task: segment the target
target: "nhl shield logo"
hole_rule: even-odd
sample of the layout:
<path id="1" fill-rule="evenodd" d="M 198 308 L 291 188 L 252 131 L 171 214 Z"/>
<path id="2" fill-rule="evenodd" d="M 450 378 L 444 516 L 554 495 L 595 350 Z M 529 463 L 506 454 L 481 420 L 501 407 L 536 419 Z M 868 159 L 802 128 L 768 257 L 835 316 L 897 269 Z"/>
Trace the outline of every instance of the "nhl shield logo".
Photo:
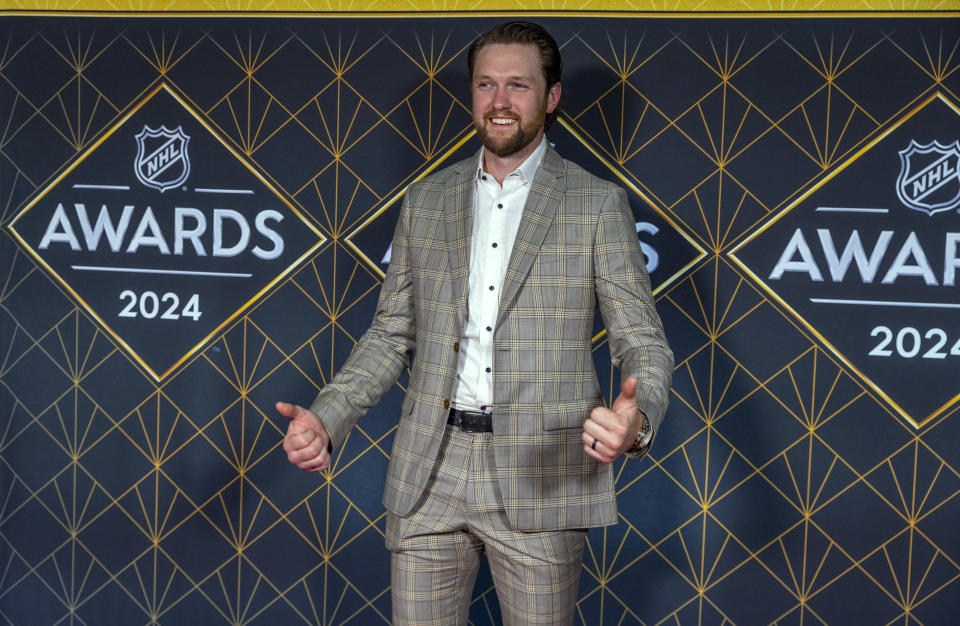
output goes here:
<path id="1" fill-rule="evenodd" d="M 921 145 L 915 140 L 911 140 L 909 146 L 899 152 L 901 167 L 896 186 L 898 196 L 901 202 L 909 208 L 932 215 L 939 212 L 951 210 L 960 206 L 960 140 L 945 146 L 936 141 Z"/>
<path id="2" fill-rule="evenodd" d="M 181 126 L 171 130 L 163 126 L 157 130 L 145 125 L 140 133 L 136 135 L 137 151 L 134 168 L 137 179 L 144 185 L 158 190 L 162 192 L 180 185 L 186 181 L 190 172 L 190 163 L 187 150 L 190 137 L 184 133 Z"/>

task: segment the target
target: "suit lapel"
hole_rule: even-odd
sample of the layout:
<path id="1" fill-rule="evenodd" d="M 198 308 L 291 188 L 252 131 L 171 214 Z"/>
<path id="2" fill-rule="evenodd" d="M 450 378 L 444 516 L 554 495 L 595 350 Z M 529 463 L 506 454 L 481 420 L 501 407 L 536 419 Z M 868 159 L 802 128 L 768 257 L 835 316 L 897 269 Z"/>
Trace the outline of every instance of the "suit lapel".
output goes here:
<path id="1" fill-rule="evenodd" d="M 474 178 L 477 159 L 465 161 L 463 167 L 458 168 L 456 182 L 444 202 L 444 224 L 449 265 L 451 274 L 453 296 L 461 331 L 465 323 L 467 306 L 470 248 L 473 224 L 472 214 L 474 195 Z"/>
<path id="2" fill-rule="evenodd" d="M 563 163 L 561 158 L 548 144 L 541 163 L 534 178 L 526 201 L 511 255 L 506 272 L 498 310 L 498 325 L 505 317 L 505 313 L 512 304 L 519 290 L 530 270 L 563 197 Z"/>

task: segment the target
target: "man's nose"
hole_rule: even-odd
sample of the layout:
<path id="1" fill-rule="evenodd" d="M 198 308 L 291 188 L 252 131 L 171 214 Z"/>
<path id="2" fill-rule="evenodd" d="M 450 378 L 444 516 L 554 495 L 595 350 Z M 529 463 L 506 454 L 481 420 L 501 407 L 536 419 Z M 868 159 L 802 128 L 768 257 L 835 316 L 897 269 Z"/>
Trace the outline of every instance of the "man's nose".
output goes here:
<path id="1" fill-rule="evenodd" d="M 493 95 L 492 104 L 495 109 L 506 109 L 510 108 L 509 99 L 506 89 L 500 86 L 496 87 Z"/>

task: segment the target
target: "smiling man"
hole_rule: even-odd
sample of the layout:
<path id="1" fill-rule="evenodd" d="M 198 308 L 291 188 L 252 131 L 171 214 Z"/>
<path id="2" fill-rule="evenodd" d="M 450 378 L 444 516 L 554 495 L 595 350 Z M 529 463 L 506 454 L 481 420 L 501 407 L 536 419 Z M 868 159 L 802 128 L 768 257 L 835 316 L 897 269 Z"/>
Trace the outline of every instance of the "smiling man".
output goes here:
<path id="1" fill-rule="evenodd" d="M 540 51 L 536 46 L 505 43 L 490 43 L 473 53 L 468 62 L 472 78 L 473 112 L 475 128 L 487 152 L 484 164 L 489 169 L 491 160 L 495 165 L 518 166 L 536 150 L 543 135 L 548 114 L 553 118 L 560 99 L 561 85 L 558 78 L 549 84 L 540 67 Z M 494 175 L 501 184 L 504 176 L 514 168 L 508 168 Z"/>
<path id="2" fill-rule="evenodd" d="M 383 502 L 387 509 L 386 544 L 391 551 L 394 624 L 466 624 L 470 597 L 481 557 L 488 557 L 505 624 L 568 624 L 573 621 L 586 529 L 617 522 L 612 462 L 625 454 L 638 458 L 647 452 L 666 409 L 673 362 L 654 304 L 633 220 L 623 190 L 563 159 L 547 144 L 544 133 L 554 120 L 561 95 L 559 46 L 541 26 L 526 22 L 512 22 L 495 27 L 477 39 L 468 50 L 474 124 L 483 146 L 478 155 L 412 184 L 406 194 L 393 241 L 393 252 L 373 322 L 337 375 L 308 409 L 280 402 L 276 409 L 291 420 L 283 445 L 291 462 L 308 472 L 328 468 L 333 448 L 342 444 L 353 425 L 394 382 L 415 354 L 392 453 Z M 605 407 L 593 363 L 592 330 L 597 308 L 607 329 L 611 355 L 623 376 L 620 393 L 610 409 Z"/>

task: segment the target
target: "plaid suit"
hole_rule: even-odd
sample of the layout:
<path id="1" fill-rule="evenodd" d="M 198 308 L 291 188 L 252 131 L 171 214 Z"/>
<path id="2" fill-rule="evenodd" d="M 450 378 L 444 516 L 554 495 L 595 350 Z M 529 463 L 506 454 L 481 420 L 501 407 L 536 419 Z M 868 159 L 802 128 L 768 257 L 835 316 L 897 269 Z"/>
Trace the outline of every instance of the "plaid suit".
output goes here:
<path id="1" fill-rule="evenodd" d="M 582 451 L 581 428 L 591 410 L 603 402 L 593 363 L 591 338 L 597 305 L 608 333 L 611 356 L 625 377 L 636 376 L 638 401 L 656 433 L 667 405 L 673 359 L 658 318 L 624 190 L 565 160 L 548 146 L 530 188 L 504 282 L 494 334 L 493 446 L 496 477 L 507 518 L 520 531 L 544 531 L 607 525 L 617 522 L 612 466 L 598 463 Z M 390 462 L 383 501 L 388 510 L 401 517 L 408 516 L 422 499 L 440 455 L 456 375 L 459 344 L 466 315 L 476 156 L 413 183 L 406 193 L 393 240 L 392 259 L 382 287 L 375 318 L 338 374 L 320 393 L 310 409 L 320 417 L 335 446 L 343 442 L 352 426 L 389 388 L 416 353 Z"/>

